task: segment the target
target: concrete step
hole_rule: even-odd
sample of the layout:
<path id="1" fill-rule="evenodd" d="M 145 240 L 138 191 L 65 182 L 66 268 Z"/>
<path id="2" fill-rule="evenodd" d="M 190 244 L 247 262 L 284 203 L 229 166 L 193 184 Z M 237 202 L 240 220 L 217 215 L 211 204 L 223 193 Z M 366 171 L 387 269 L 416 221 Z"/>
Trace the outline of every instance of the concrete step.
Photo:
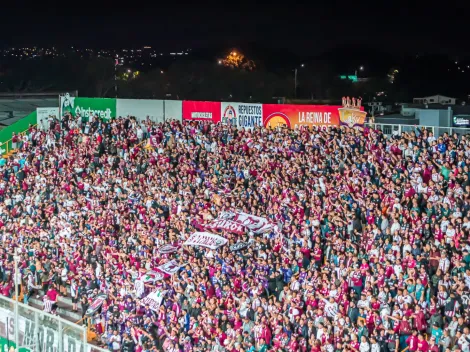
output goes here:
<path id="1" fill-rule="evenodd" d="M 58 306 L 57 311 L 58 315 L 63 318 L 75 323 L 81 319 L 82 319 L 82 314 L 79 306 L 79 312 L 72 311 L 72 304 L 70 298 L 70 304 L 68 303 L 67 298 L 60 297 L 57 306 Z M 30 298 L 29 300 L 30 304 L 38 308 L 39 309 L 43 310 L 44 305 L 43 300 L 41 294 L 40 298 L 36 298 L 36 296 Z"/>
<path id="2" fill-rule="evenodd" d="M 33 307 L 40 310 L 43 310 L 43 306 L 42 302 L 38 302 L 38 300 L 34 299 L 30 299 L 29 304 L 29 306 Z M 58 314 L 60 317 L 74 324 L 79 320 L 76 319 L 63 314 L 60 314 L 60 310 L 59 308 Z M 81 314 L 80 317 L 81 319 Z"/>
<path id="3" fill-rule="evenodd" d="M 69 290 L 67 296 L 60 294 L 58 300 L 59 303 L 63 303 L 66 305 L 72 306 L 72 299 L 69 295 Z M 42 290 L 38 290 L 38 295 L 42 298 L 45 294 L 46 293 Z"/>
<path id="4" fill-rule="evenodd" d="M 82 317 L 81 313 L 72 312 L 72 308 L 71 304 L 69 307 L 63 306 L 59 301 L 57 312 L 60 317 L 74 324 L 76 324 Z M 43 310 L 43 304 L 42 299 L 38 299 L 34 297 L 35 298 L 30 298 L 29 302 L 29 306 L 33 307 L 40 310 Z M 106 346 L 102 344 L 100 340 L 87 341 L 89 344 L 97 346 L 101 348 L 106 348 Z M 79 325 L 84 326 L 83 322 L 80 322 Z"/>

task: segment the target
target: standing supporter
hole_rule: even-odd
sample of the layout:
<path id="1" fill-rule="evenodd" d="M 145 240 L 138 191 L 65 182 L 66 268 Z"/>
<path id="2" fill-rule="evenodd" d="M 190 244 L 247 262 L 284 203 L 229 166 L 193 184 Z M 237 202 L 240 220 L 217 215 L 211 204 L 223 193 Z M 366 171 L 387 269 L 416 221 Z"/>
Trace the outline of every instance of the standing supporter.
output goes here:
<path id="1" fill-rule="evenodd" d="M 468 178 L 470 159 L 470 138 L 466 136 L 435 136 L 421 129 L 388 137 L 379 130 L 336 127 L 236 129 L 232 126 L 191 121 L 139 122 L 131 117 L 103 121 L 93 115 L 88 121 L 69 115 L 49 131 L 30 130 L 18 139 L 18 152 L 0 167 L 0 293 L 11 296 L 15 282 L 23 287 L 25 302 L 62 314 L 64 296 L 72 299 L 72 308 L 84 316 L 88 308 L 93 312 L 93 327 L 110 350 L 119 351 L 350 351 L 424 351 L 469 348 L 470 294 L 470 182 Z M 207 231 L 225 238 L 229 243 L 214 249 L 183 244 L 196 231 Z M 228 228 L 214 226 L 214 219 L 235 221 L 232 212 L 249 214 L 244 223 Z M 19 273 L 14 273 L 14 250 L 20 252 Z M 98 297 L 105 297 L 101 306 L 94 311 Z M 261 217 L 264 231 L 255 228 Z"/>

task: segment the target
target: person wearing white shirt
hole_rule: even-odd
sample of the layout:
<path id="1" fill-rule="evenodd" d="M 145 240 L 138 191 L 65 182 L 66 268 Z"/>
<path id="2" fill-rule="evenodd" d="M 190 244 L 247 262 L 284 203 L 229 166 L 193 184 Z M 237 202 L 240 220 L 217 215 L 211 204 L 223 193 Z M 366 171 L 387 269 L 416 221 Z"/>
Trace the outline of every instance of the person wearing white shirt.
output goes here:
<path id="1" fill-rule="evenodd" d="M 396 220 L 395 220 L 391 227 L 391 233 L 392 235 L 399 230 L 401 226 L 400 225 L 398 221 Z"/>
<path id="2" fill-rule="evenodd" d="M 370 352 L 380 352 L 381 350 L 380 345 L 376 342 L 372 344 L 371 343 L 371 347 Z"/>
<path id="3" fill-rule="evenodd" d="M 453 239 L 455 235 L 456 231 L 453 227 L 453 226 L 449 224 L 445 233 L 446 243 L 449 244 L 450 244 Z"/>
<path id="4" fill-rule="evenodd" d="M 109 341 L 114 352 L 115 351 L 120 351 L 121 347 L 121 336 L 119 335 L 117 330 L 116 329 L 113 333 L 113 335 L 111 336 Z"/>
<path id="5" fill-rule="evenodd" d="M 450 260 L 446 257 L 446 253 L 444 252 L 441 253 L 441 257 L 439 260 L 439 268 L 443 273 L 447 273 L 450 267 Z"/>
<path id="6" fill-rule="evenodd" d="M 362 336 L 361 339 L 361 341 L 359 349 L 360 352 L 369 352 L 370 350 L 370 345 L 367 341 L 367 338 L 364 336 Z"/>
<path id="7" fill-rule="evenodd" d="M 418 184 L 417 188 L 417 192 L 421 194 L 427 193 L 428 189 L 427 185 L 422 182 Z"/>
<path id="8" fill-rule="evenodd" d="M 330 318 L 334 318 L 338 312 L 338 305 L 332 297 L 328 300 L 321 296 L 322 299 L 325 303 L 324 311 Z"/>
<path id="9" fill-rule="evenodd" d="M 361 295 L 361 299 L 357 302 L 357 307 L 360 308 L 368 308 L 369 306 L 369 302 L 365 297 L 365 295 Z"/>
<path id="10" fill-rule="evenodd" d="M 316 337 L 317 340 L 321 340 L 323 335 L 324 335 L 324 332 L 325 334 L 324 328 L 322 323 L 317 324 L 319 325 L 317 330 Z"/>
<path id="11" fill-rule="evenodd" d="M 395 264 L 393 267 L 395 275 L 398 277 L 401 274 L 403 270 L 402 266 L 399 264 Z"/>
<path id="12" fill-rule="evenodd" d="M 462 351 L 463 352 L 470 352 L 470 335 L 469 328 L 467 327 L 465 328 L 464 329 L 464 333 L 461 334 L 457 341 L 458 345 L 461 347 Z"/>

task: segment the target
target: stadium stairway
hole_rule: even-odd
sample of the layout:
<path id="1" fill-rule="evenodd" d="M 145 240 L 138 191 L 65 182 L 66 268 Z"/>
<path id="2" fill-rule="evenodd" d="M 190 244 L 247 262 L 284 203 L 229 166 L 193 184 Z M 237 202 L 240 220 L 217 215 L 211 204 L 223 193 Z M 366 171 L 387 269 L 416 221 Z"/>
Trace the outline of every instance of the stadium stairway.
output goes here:
<path id="1" fill-rule="evenodd" d="M 71 322 L 75 323 L 80 320 L 82 316 L 80 304 L 78 304 L 78 312 L 72 312 L 72 299 L 69 297 L 59 296 L 57 307 L 58 305 L 57 313 L 59 316 Z M 38 309 L 43 310 L 44 306 L 43 299 L 44 295 L 44 291 L 39 291 L 39 298 L 37 298 L 37 294 L 29 299 L 30 305 Z"/>

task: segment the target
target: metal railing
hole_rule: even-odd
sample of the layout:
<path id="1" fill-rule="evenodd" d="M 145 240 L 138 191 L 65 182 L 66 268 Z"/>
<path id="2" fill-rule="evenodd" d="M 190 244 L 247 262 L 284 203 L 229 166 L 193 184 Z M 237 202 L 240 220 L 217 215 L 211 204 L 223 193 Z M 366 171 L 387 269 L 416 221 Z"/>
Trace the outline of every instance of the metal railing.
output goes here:
<path id="1" fill-rule="evenodd" d="M 90 344 L 87 340 L 87 328 L 27 305 L 19 303 L 12 299 L 0 295 L 0 351 L 8 351 L 11 347 L 15 348 L 17 352 L 40 352 L 52 350 L 59 352 L 108 352 L 108 350 Z M 18 349 L 16 349 L 15 336 L 15 329 L 19 329 L 18 333 L 19 343 Z M 15 321 L 15 305 L 18 304 L 18 322 Z"/>
<path id="2" fill-rule="evenodd" d="M 445 132 L 452 136 L 455 132 L 459 135 L 463 135 L 470 134 L 470 128 L 450 127 L 431 126 L 423 125 L 409 125 L 397 124 L 375 123 L 367 123 L 366 126 L 376 129 L 380 129 L 385 135 L 389 136 L 395 133 L 399 135 L 403 132 L 409 132 L 424 128 L 429 131 L 432 132 L 435 137 L 442 136 Z"/>
<path id="3" fill-rule="evenodd" d="M 1 143 L 0 150 L 0 156 L 4 155 L 8 153 L 13 150 L 15 150 L 18 148 L 13 148 L 12 145 L 12 138 L 10 138 L 10 139 L 6 141 Z M 18 133 L 17 136 L 23 136 L 28 132 L 30 128 L 34 128 L 37 127 L 37 124 L 35 124 L 23 131 Z"/>

